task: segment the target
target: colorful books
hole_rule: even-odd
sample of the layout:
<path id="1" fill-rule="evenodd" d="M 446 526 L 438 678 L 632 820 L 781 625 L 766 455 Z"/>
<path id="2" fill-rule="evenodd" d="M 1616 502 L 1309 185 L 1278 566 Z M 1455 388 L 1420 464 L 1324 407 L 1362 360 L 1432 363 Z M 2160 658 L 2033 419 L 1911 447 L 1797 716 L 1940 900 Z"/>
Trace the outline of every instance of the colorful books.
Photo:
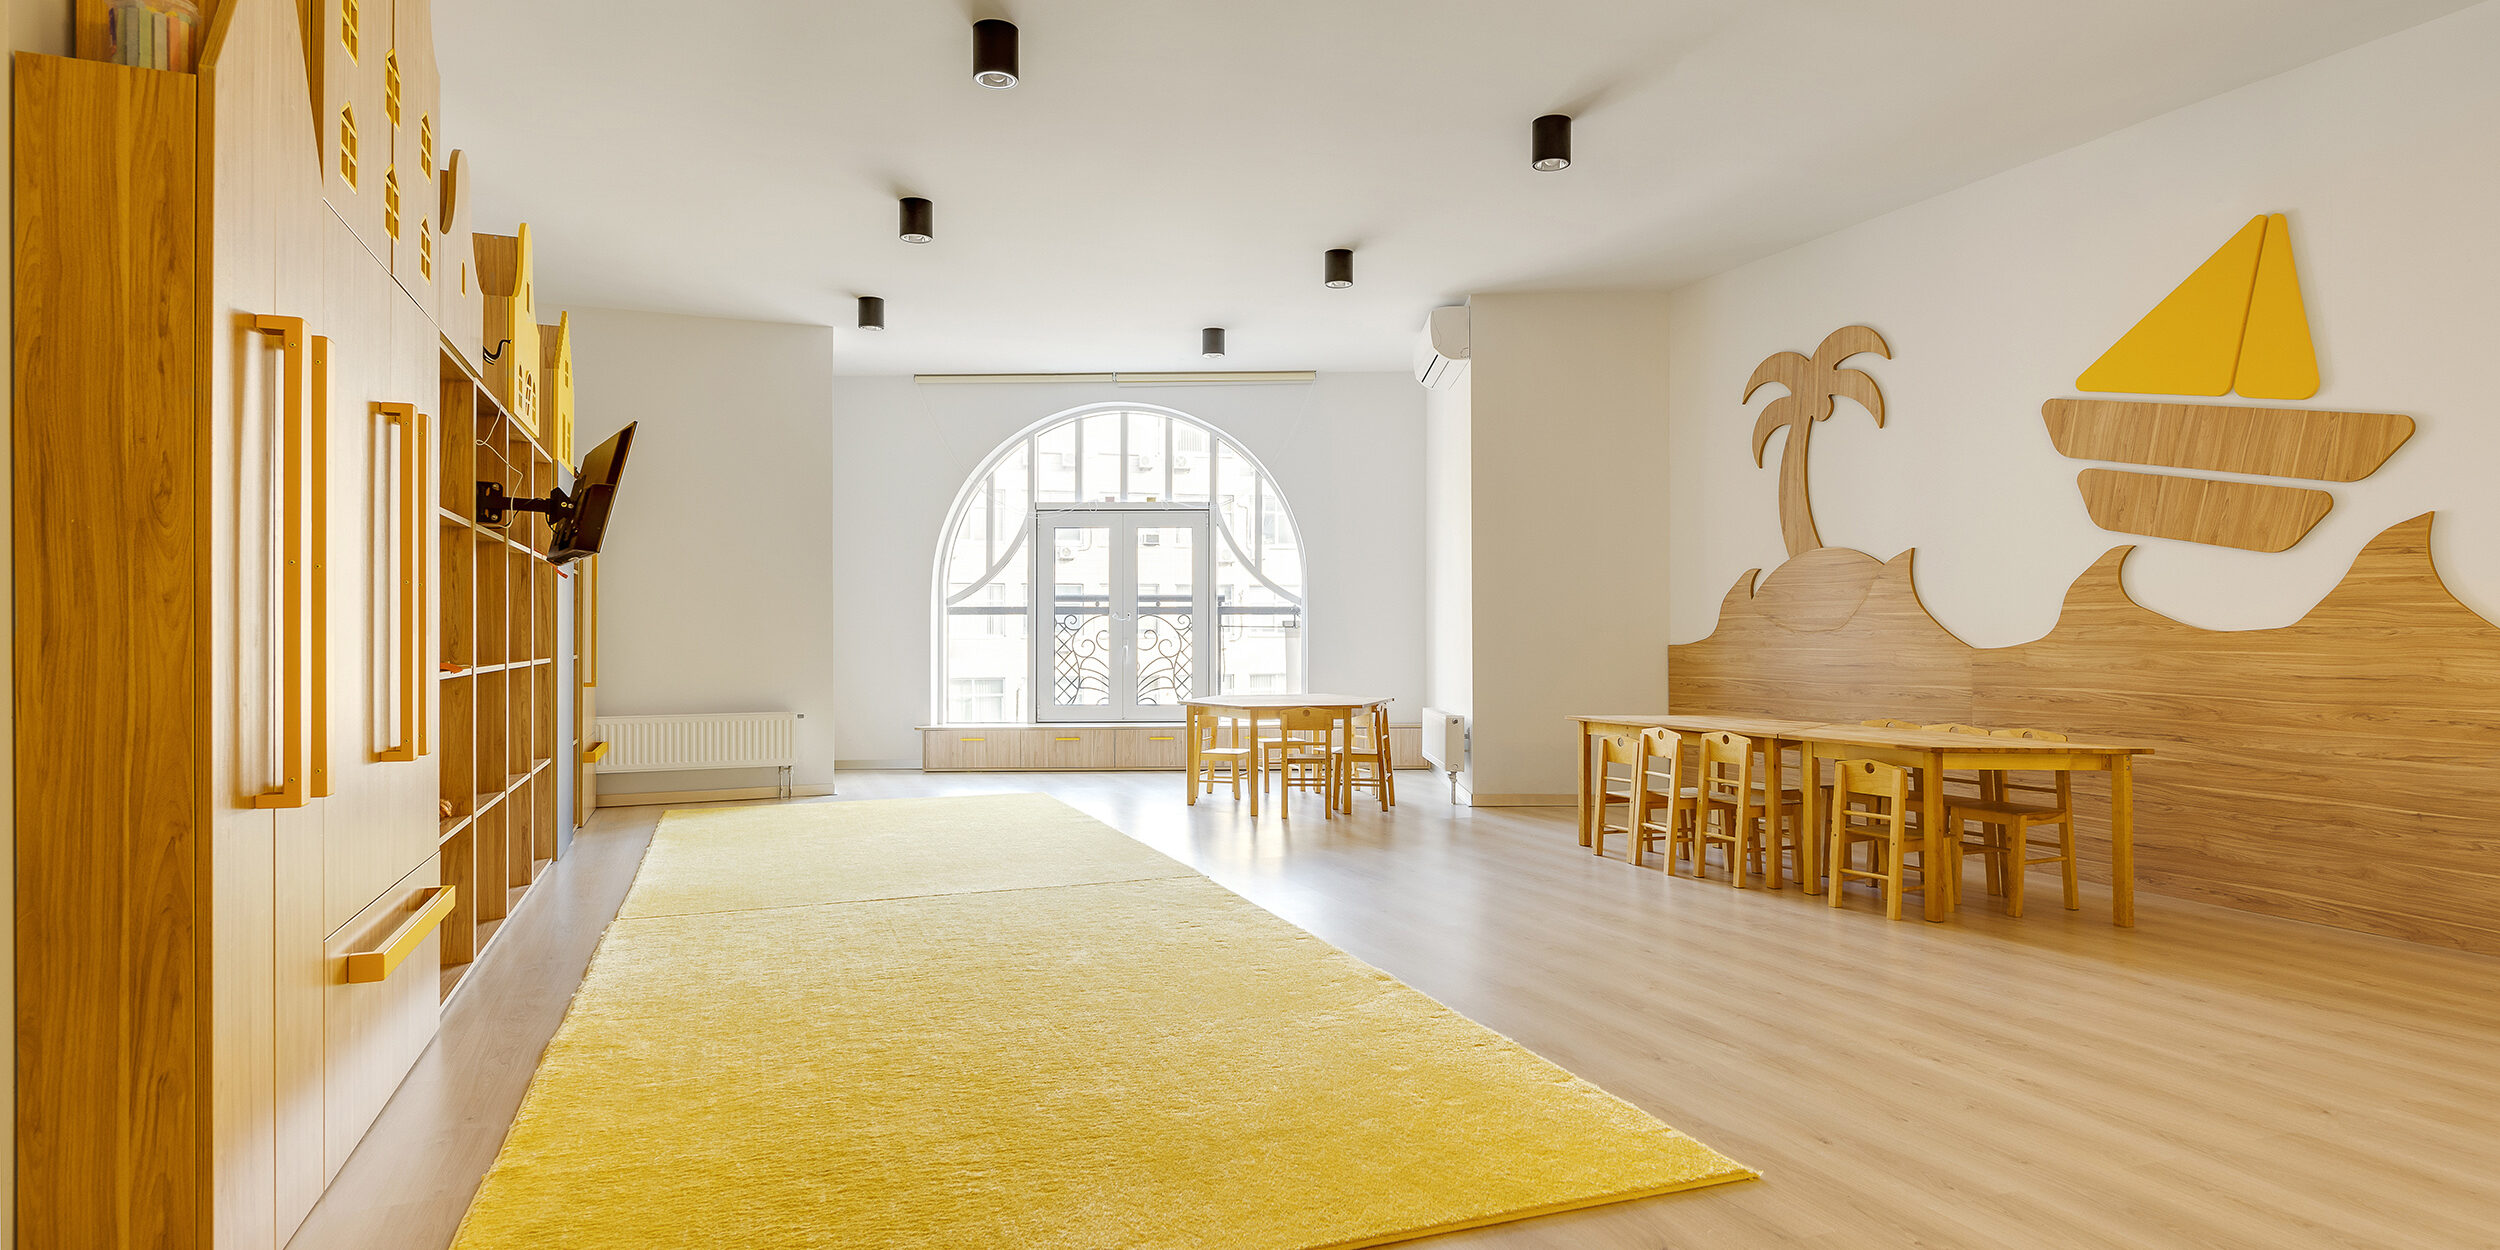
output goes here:
<path id="1" fill-rule="evenodd" d="M 78 56 L 130 66 L 189 73 L 195 68 L 202 16 L 197 0 L 79 0 L 77 15 Z"/>

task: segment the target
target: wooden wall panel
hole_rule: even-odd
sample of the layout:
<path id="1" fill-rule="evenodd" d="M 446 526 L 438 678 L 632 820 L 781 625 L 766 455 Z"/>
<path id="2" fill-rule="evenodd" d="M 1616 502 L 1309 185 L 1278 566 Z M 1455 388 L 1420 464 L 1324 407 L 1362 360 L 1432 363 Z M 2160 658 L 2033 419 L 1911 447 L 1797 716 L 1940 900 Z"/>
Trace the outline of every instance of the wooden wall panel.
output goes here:
<path id="1" fill-rule="evenodd" d="M 2185 469 L 2350 482 L 2368 478 L 2415 433 L 2415 421 L 2401 414 L 2089 399 L 2052 399 L 2043 404 L 2043 418 L 2057 451 L 2066 457 Z"/>
<path id="2" fill-rule="evenodd" d="M 2079 473 L 2079 489 L 2093 521 L 2106 530 L 2270 553 L 2289 550 L 2332 510 L 2333 497 L 2324 491 L 2289 486 L 2183 477 L 2095 468 Z"/>
<path id="3" fill-rule="evenodd" d="M 196 819 L 208 773 L 200 515 L 207 453 L 199 438 L 196 79 L 93 63 L 19 54 L 14 60 L 15 228 L 14 484 L 16 841 L 17 1245 L 97 1247 L 194 1245 L 208 1207 L 198 1172 L 208 1092 L 200 1062 L 210 1011 L 197 957 L 210 922 L 205 831 Z"/>
<path id="4" fill-rule="evenodd" d="M 1881 715 L 2039 728 L 2153 743 L 2159 752 L 2137 765 L 2137 867 L 2144 890 L 2484 953 L 2500 953 L 2500 866 L 2493 862 L 2492 812 L 2500 811 L 2500 630 L 2450 596 L 2430 561 L 2430 515 L 2394 526 L 2368 546 L 2338 588 L 2298 623 L 2275 631 L 2205 631 L 2135 605 L 2120 588 L 2125 548 L 2113 550 L 2077 581 L 2055 630 L 2032 644 L 1972 650 L 1914 607 L 1909 555 L 1885 564 L 1860 609 L 1838 628 L 1802 631 L 1780 623 L 1740 581 L 1712 638 L 1670 649 L 1672 709 L 1851 719 Z M 2081 784 L 2087 870 L 2106 880 L 2102 783 Z M 1810 553 L 1819 563 L 1856 555 L 1829 550 Z"/>

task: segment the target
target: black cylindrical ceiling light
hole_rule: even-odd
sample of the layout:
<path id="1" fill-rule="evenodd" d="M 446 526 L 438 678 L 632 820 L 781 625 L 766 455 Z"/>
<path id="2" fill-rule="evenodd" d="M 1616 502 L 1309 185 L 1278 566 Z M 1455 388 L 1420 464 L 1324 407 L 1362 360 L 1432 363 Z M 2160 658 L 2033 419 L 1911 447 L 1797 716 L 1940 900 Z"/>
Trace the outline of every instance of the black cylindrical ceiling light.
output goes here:
<path id="1" fill-rule="evenodd" d="M 1205 327 L 1201 333 L 1201 355 L 1207 358 L 1220 358 L 1226 354 L 1226 330 L 1221 327 Z"/>
<path id="2" fill-rule="evenodd" d="M 1324 282 L 1327 287 L 1341 289 L 1353 286 L 1353 253 L 1351 249 L 1338 248 L 1328 250 L 1325 255 L 1324 268 Z"/>
<path id="3" fill-rule="evenodd" d="M 1560 171 L 1571 165 L 1571 117 L 1563 114 L 1550 114 L 1536 118 L 1532 125 L 1532 166 L 1539 171 Z"/>
<path id="4" fill-rule="evenodd" d="M 900 237 L 902 241 L 915 244 L 926 244 L 933 240 L 933 204 L 929 199 L 918 197 L 905 197 L 900 200 Z"/>
<path id="5" fill-rule="evenodd" d="M 996 89 L 1014 88 L 1019 82 L 1019 31 L 1013 23 L 997 19 L 984 19 L 973 25 L 973 80 L 980 86 Z"/>
<path id="6" fill-rule="evenodd" d="M 881 297 L 871 296 L 859 296 L 858 301 L 857 325 L 861 330 L 880 331 L 885 328 L 884 317 L 885 302 Z"/>

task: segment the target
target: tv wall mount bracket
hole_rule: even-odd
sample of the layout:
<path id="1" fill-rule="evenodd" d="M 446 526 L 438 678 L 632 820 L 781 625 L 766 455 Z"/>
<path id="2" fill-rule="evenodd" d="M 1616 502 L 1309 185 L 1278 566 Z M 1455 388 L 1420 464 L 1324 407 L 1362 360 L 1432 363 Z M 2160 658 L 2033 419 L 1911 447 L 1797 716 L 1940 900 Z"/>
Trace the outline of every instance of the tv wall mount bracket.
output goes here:
<path id="1" fill-rule="evenodd" d="M 478 480 L 475 517 L 479 525 L 498 529 L 506 525 L 512 512 L 533 512 L 546 514 L 552 523 L 560 523 L 572 518 L 578 503 L 561 488 L 555 488 L 544 498 L 509 498 L 503 483 Z"/>

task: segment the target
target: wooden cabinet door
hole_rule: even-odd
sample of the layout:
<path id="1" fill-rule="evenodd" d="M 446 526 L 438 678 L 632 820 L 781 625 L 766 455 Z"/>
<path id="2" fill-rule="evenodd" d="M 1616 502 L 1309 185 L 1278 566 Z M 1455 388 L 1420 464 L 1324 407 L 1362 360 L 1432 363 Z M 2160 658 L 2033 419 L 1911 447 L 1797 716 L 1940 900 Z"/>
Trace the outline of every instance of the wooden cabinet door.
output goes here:
<path id="1" fill-rule="evenodd" d="M 385 181 L 391 165 L 391 128 L 386 112 L 385 73 L 392 42 L 392 0 L 303 0 L 310 29 L 305 55 L 326 200 L 371 254 L 388 262 L 391 242 L 384 228 Z"/>
<path id="2" fill-rule="evenodd" d="M 392 274 L 417 305 L 433 317 L 440 301 L 434 288 L 444 257 L 437 221 L 439 210 L 439 172 L 446 153 L 440 142 L 440 77 L 433 39 L 430 0 L 394 0 L 392 7 L 392 45 L 385 83 L 385 114 L 391 116 L 391 173 L 399 197 L 399 211 L 392 215 L 386 202 L 385 233 L 393 237 L 389 260 Z M 396 83 L 396 109 L 392 108 L 392 82 Z"/>
<path id="3" fill-rule="evenodd" d="M 312 608 L 321 601 L 309 553 L 290 535 L 320 531 L 310 482 L 289 463 L 289 444 L 301 445 L 303 467 L 317 467 L 311 436 L 324 390 L 315 381 L 312 337 L 320 331 L 323 205 L 300 29 L 288 0 L 232 0 L 202 61 L 203 117 L 210 136 L 205 271 L 211 275 L 206 403 L 208 556 L 200 577 L 210 597 L 209 700 L 202 723 L 214 750 L 207 787 L 212 837 L 209 963 L 212 990 L 210 1147 L 189 1162 L 213 1170 L 214 1245 L 275 1250 L 307 1212 L 320 1187 L 318 945 L 323 932 L 322 885 L 327 775 L 319 770 L 322 666 Z M 299 805 L 266 797 L 300 774 L 307 783 Z"/>
<path id="4" fill-rule="evenodd" d="M 439 759 L 431 750 L 437 721 L 435 557 L 434 411 L 439 405 L 432 323 L 343 224 L 326 214 L 323 327 L 329 362 L 328 584 L 331 811 L 324 841 L 323 935 L 333 932 L 434 854 Z"/>
<path id="5" fill-rule="evenodd" d="M 1185 731 L 1179 727 L 1145 727 L 1117 730 L 1114 767 L 1124 770 L 1180 770 L 1186 765 Z"/>
<path id="6" fill-rule="evenodd" d="M 1048 727 L 1030 732 L 1033 745 L 1024 767 L 1046 770 L 1093 770 L 1110 768 L 1114 762 L 1114 736 L 1119 731 L 1103 729 L 1069 730 Z"/>
<path id="7" fill-rule="evenodd" d="M 430 857 L 332 936 L 322 953 L 321 1004 L 324 1018 L 323 1101 L 327 1149 L 320 1176 L 324 1184 L 335 1176 L 436 1031 L 439 1019 L 441 930 L 426 935 L 382 981 L 349 981 L 349 955 L 378 949 L 404 924 L 423 921 L 422 908 L 433 899 L 431 891 L 443 884 L 440 859 Z"/>

